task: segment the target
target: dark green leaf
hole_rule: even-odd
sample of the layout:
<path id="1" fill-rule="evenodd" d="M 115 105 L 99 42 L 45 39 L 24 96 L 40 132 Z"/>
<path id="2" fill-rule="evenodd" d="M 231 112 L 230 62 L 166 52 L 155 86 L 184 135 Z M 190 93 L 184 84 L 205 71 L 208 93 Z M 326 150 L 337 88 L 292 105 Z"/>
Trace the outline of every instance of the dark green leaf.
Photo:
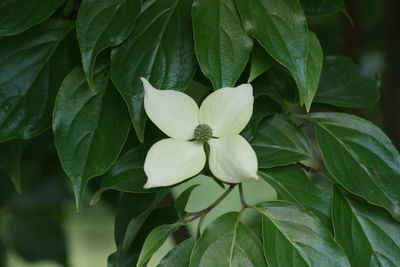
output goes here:
<path id="1" fill-rule="evenodd" d="M 177 211 L 177 213 L 179 217 L 183 217 L 185 213 L 185 209 L 190 196 L 192 192 L 199 184 L 196 184 L 189 187 L 183 192 L 179 195 L 175 202 L 175 207 Z"/>
<path id="2" fill-rule="evenodd" d="M 191 253 L 195 243 L 195 238 L 191 237 L 178 244 L 177 246 L 170 251 L 168 253 L 160 262 L 157 267 L 185 267 L 189 266 Z"/>
<path id="3" fill-rule="evenodd" d="M 207 227 L 196 243 L 191 256 L 190 267 L 203 266 L 211 267 L 230 266 L 244 266 L 248 267 L 252 266 L 257 267 L 267 266 L 262 250 L 262 244 L 254 233 L 239 221 L 239 213 L 235 212 L 231 212 L 223 215 L 218 218 Z"/>
<path id="4" fill-rule="evenodd" d="M 142 0 L 85 0 L 80 6 L 76 22 L 77 32 L 77 36 L 79 43 L 82 56 L 82 63 L 88 83 L 92 89 L 94 89 L 93 76 L 93 70 L 97 55 L 106 48 L 118 45 L 126 39 L 132 30 L 141 8 L 141 4 Z"/>
<path id="5" fill-rule="evenodd" d="M 181 225 L 182 224 L 176 223 L 174 224 L 161 225 L 153 229 L 147 236 L 140 254 L 137 265 L 135 266 L 140 267 L 145 266 L 148 261 L 151 257 L 163 244 L 167 239 L 171 233 L 175 232 Z"/>
<path id="6" fill-rule="evenodd" d="M 300 2 L 307 17 L 317 17 L 329 15 L 335 13 L 339 11 L 345 11 L 345 7 L 344 2 L 343 0 L 327 0 L 323 1 L 319 0 L 300 0 Z"/>
<path id="7" fill-rule="evenodd" d="M 257 155 L 259 163 L 259 168 L 268 168 L 287 165 L 310 158 L 311 150 L 309 139 L 301 129 L 287 118 L 283 115 L 277 114 L 270 118 L 265 120 L 260 123 L 257 133 L 251 143 Z"/>
<path id="8" fill-rule="evenodd" d="M 315 77 L 308 74 L 317 75 L 317 73 L 307 73 L 307 59 L 309 52 L 309 36 L 307 24 L 303 11 L 297 0 L 273 1 L 275 0 L 236 0 L 237 5 L 243 22 L 243 26 L 250 36 L 254 37 L 274 59 L 287 68 L 291 73 L 297 85 L 299 92 L 301 104 L 305 103 L 307 110 L 309 109 L 314 95 L 315 89 L 313 89 Z"/>
<path id="9" fill-rule="evenodd" d="M 297 204 L 307 209 L 316 215 L 330 230 L 331 226 L 331 204 L 332 198 L 331 193 L 326 191 L 320 187 L 317 186 L 309 180 L 303 169 L 294 165 L 284 167 L 280 167 L 259 171 L 260 176 L 266 180 L 277 192 L 279 197 L 283 199 Z"/>
<path id="10" fill-rule="evenodd" d="M 74 61 L 74 57 L 69 52 L 73 44 L 61 42 L 73 28 L 73 23 L 66 21 L 49 21 L 20 35 L 11 37 L 3 38 L 0 42 L 0 72 L 2 75 L 0 79 L 0 141 L 3 141 L 15 138 L 28 139 L 42 132 L 50 126 L 51 122 L 51 112 L 57 90 L 62 80 L 71 68 Z"/>
<path id="11" fill-rule="evenodd" d="M 7 257 L 6 253 L 6 249 L 0 237 L 0 267 L 6 267 L 6 257 Z"/>
<path id="12" fill-rule="evenodd" d="M 324 66 L 321 77 L 320 85 L 316 95 L 314 101 L 320 103 L 324 103 L 344 107 L 363 107 L 373 105 L 378 101 L 380 96 L 379 87 L 379 83 L 377 80 L 367 76 L 362 73 L 357 66 L 352 63 L 350 59 L 342 56 L 332 56 L 324 58 Z"/>
<path id="13" fill-rule="evenodd" d="M 234 0 L 194 0 L 192 11 L 194 37 L 196 54 L 201 70 L 213 83 L 214 89 L 218 89 L 224 87 L 234 86 L 247 64 L 253 43 L 252 39 L 246 34 L 242 28 L 240 18 L 236 8 Z"/>
<path id="14" fill-rule="evenodd" d="M 196 68 L 192 33 L 190 12 L 192 0 L 165 0 L 163 1 L 150 1 L 144 8 L 138 19 L 130 36 L 118 47 L 114 49 L 112 53 L 111 70 L 112 79 L 118 89 L 127 103 L 133 124 L 137 135 L 140 141 L 144 141 L 144 131 L 147 118 L 144 112 L 143 103 L 143 88 L 139 77 L 143 76 L 149 79 L 153 86 L 160 89 L 184 90 L 187 86 L 194 74 Z"/>
<path id="15" fill-rule="evenodd" d="M 109 81 L 107 73 L 108 67 L 104 64 L 95 69 L 94 79 L 96 87 L 96 91 L 90 90 L 86 81 L 82 68 L 79 67 L 73 70 L 64 80 L 57 96 L 53 118 L 53 128 L 56 147 L 64 170 L 72 181 L 77 207 L 79 208 L 87 181 L 91 178 L 103 174 L 115 162 L 124 144 L 127 137 L 130 125 L 129 118 L 122 100 Z"/>
<path id="16" fill-rule="evenodd" d="M 9 1 L 5 0 L 0 2 L 0 35 L 11 35 L 20 33 L 33 26 L 43 21 L 49 17 L 65 0 L 15 0 Z"/>
<path id="17" fill-rule="evenodd" d="M 320 80 L 321 73 L 323 65 L 323 52 L 317 37 L 313 32 L 309 31 L 309 44 L 307 61 L 306 66 L 307 70 L 306 71 L 306 77 L 308 89 L 305 97 L 310 101 L 309 104 L 310 106 L 314 98 L 317 91 Z M 307 106 L 307 101 L 306 104 Z"/>
<path id="18" fill-rule="evenodd" d="M 257 133 L 257 130 L 259 125 L 262 120 L 263 119 L 276 113 L 278 109 L 278 106 L 276 102 L 272 101 L 269 97 L 265 96 L 260 96 L 255 99 L 254 103 L 253 112 L 252 116 L 249 122 L 245 128 L 241 133 L 241 135 L 247 139 L 249 141 L 250 141 L 254 138 Z"/>
<path id="19" fill-rule="evenodd" d="M 400 155 L 389 139 L 380 129 L 370 122 L 352 115 L 341 113 L 314 113 L 309 117 L 315 124 L 317 138 L 324 162 L 331 175 L 344 187 L 349 191 L 360 196 L 373 204 L 381 206 L 387 209 L 396 219 L 400 220 Z"/>
<path id="20" fill-rule="evenodd" d="M 251 56 L 250 72 L 248 80 L 248 83 L 252 81 L 261 74 L 268 70 L 274 63 L 274 61 L 271 57 L 265 50 L 263 47 L 262 47 L 257 43 L 253 46 L 253 50 Z"/>
<path id="21" fill-rule="evenodd" d="M 269 267 L 280 266 L 294 266 L 298 267 L 307 266 L 344 266 L 349 267 L 350 265 L 346 256 L 342 249 L 334 239 L 330 232 L 318 217 L 304 209 L 289 202 L 274 201 L 272 202 L 264 202 L 257 205 L 256 209 L 262 213 L 263 227 L 263 236 L 264 250 L 268 263 Z"/>
<path id="22" fill-rule="evenodd" d="M 399 266 L 400 262 L 400 223 L 392 218 L 386 211 L 380 208 L 369 205 L 361 200 L 342 193 L 335 188 L 333 200 L 333 222 L 336 240 L 346 251 L 352 266 L 356 267 L 371 266 Z"/>
<path id="23" fill-rule="evenodd" d="M 17 140 L 9 141 L 4 143 L 0 143 L 0 169 L 4 170 L 10 178 L 19 194 L 21 191 L 21 181 L 20 162 L 22 154 L 25 144 L 23 141 Z"/>

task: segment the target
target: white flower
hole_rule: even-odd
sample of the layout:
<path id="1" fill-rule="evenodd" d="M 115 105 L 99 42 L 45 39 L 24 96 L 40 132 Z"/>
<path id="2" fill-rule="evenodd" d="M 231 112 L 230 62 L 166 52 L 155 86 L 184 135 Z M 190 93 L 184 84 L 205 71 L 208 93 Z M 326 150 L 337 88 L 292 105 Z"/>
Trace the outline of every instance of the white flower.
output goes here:
<path id="1" fill-rule="evenodd" d="M 179 183 L 197 174 L 204 168 L 206 161 L 206 154 L 202 143 L 207 142 L 210 148 L 208 161 L 210 170 L 215 177 L 227 183 L 239 183 L 247 179 L 258 179 L 257 174 L 258 167 L 256 154 L 248 142 L 239 134 L 249 121 L 253 111 L 253 105 L 254 99 L 251 84 L 245 84 L 233 88 L 229 87 L 220 89 L 208 95 L 201 105 L 200 110 L 192 98 L 181 92 L 170 90 L 156 90 L 146 79 L 141 78 L 145 90 L 144 99 L 145 110 L 151 121 L 169 137 L 154 144 L 149 150 L 144 163 L 144 169 L 148 179 L 145 188 L 167 186 Z"/>

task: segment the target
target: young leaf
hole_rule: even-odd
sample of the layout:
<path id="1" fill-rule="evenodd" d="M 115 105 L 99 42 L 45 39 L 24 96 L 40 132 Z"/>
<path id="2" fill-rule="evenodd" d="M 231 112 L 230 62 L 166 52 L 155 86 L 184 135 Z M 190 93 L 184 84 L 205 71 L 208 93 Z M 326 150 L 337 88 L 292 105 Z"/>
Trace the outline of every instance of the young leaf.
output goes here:
<path id="1" fill-rule="evenodd" d="M 201 70 L 210 80 L 213 84 L 215 90 L 224 87 L 234 86 L 247 64 L 253 43 L 252 39 L 246 34 L 242 28 L 240 18 L 236 8 L 234 0 L 194 0 L 192 10 L 194 37 L 196 54 Z"/>
<path id="2" fill-rule="evenodd" d="M 73 28 L 73 23 L 67 21 L 55 20 L 51 20 L 17 36 L 3 38 L 0 42 L 0 71 L 1 75 L 0 82 L 0 142 L 15 138 L 24 139 L 28 139 L 42 132 L 50 126 L 51 122 L 51 112 L 57 90 L 66 74 L 72 69 L 71 65 L 75 62 L 74 57 L 69 52 L 74 43 L 68 42 L 70 38 L 65 38 Z"/>
<path id="3" fill-rule="evenodd" d="M 148 78 L 152 85 L 160 89 L 170 89 L 183 91 L 186 88 L 193 76 L 196 68 L 192 34 L 190 13 L 192 0 L 166 0 L 164 1 L 151 1 L 145 6 L 136 22 L 133 30 L 129 37 L 119 46 L 112 51 L 111 60 L 111 76 L 113 81 L 127 104 L 136 133 L 140 141 L 144 141 L 144 131 L 147 118 L 144 111 L 143 102 L 143 89 L 142 84 L 139 78 L 142 76 Z"/>
<path id="4" fill-rule="evenodd" d="M 308 211 L 289 202 L 274 201 L 272 202 L 265 202 L 257 204 L 256 208 L 262 215 L 262 230 L 264 249 L 267 259 L 268 265 L 272 267 L 279 266 L 297 266 L 301 267 L 324 266 L 342 266 L 351 267 L 345 253 L 335 240 L 330 232 L 322 222 L 318 218 Z"/>
<path id="5" fill-rule="evenodd" d="M 361 107 L 370 106 L 374 104 L 378 101 L 380 96 L 379 87 L 379 83 L 374 79 L 363 74 L 355 64 L 351 62 L 351 60 L 342 56 L 332 56 L 324 58 L 324 66 L 321 77 L 320 83 L 314 102 L 323 103 L 343 107 Z"/>
<path id="6" fill-rule="evenodd" d="M 10 178 L 14 185 L 18 193 L 21 193 L 21 183 L 20 162 L 23 150 L 25 146 L 25 142 L 18 140 L 14 140 L 3 143 L 0 143 L 0 169 L 4 170 Z"/>
<path id="7" fill-rule="evenodd" d="M 72 181 L 77 207 L 79 209 L 86 184 L 90 178 L 103 174 L 116 160 L 126 140 L 130 126 L 129 119 L 124 103 L 118 94 L 109 82 L 107 74 L 107 66 L 105 64 L 98 66 L 95 70 L 94 79 L 96 87 L 96 91 L 90 90 L 86 81 L 83 71 L 80 67 L 75 68 L 65 79 L 62 84 L 56 100 L 53 118 L 53 129 L 57 151 L 63 168 Z"/>
<path id="8" fill-rule="evenodd" d="M 185 213 L 185 209 L 190 196 L 192 192 L 199 184 L 196 184 L 189 187 L 183 192 L 179 195 L 175 202 L 175 207 L 177 211 L 177 213 L 179 217 L 183 217 Z"/>
<path id="9" fill-rule="evenodd" d="M 301 0 L 298 2 L 300 2 L 307 17 L 318 17 L 323 16 L 330 15 L 339 11 L 345 11 L 345 5 L 343 0 L 330 0 L 326 1 L 314 0 Z"/>
<path id="10" fill-rule="evenodd" d="M 315 124 L 318 144 L 320 148 L 325 165 L 331 175 L 347 190 L 362 197 L 371 203 L 386 208 L 392 215 L 395 219 L 400 220 L 400 176 L 400 155 L 387 136 L 377 127 L 370 122 L 352 115 L 341 113 L 314 113 L 309 117 Z"/>
<path id="11" fill-rule="evenodd" d="M 251 55 L 250 72 L 248 80 L 248 83 L 252 81 L 261 74 L 268 70 L 274 63 L 274 61 L 271 57 L 265 50 L 263 47 L 262 47 L 257 43 L 256 43 L 253 48 L 252 54 Z"/>
<path id="12" fill-rule="evenodd" d="M 317 186 L 309 180 L 303 169 L 294 165 L 285 167 L 279 167 L 266 170 L 262 170 L 259 172 L 260 176 L 266 180 L 277 192 L 279 197 L 283 199 L 297 204 L 307 209 L 319 218 L 329 230 L 331 227 L 331 204 L 332 198 L 331 193 Z"/>
<path id="13" fill-rule="evenodd" d="M 160 262 L 157 266 L 158 267 L 185 267 L 189 266 L 190 260 L 190 256 L 195 243 L 195 238 L 191 237 L 178 244 L 177 246 L 170 251 L 168 253 Z"/>
<path id="14" fill-rule="evenodd" d="M 77 32 L 77 36 L 81 51 L 83 68 L 89 85 L 91 89 L 95 89 L 93 81 L 93 70 L 97 55 L 106 48 L 118 45 L 124 41 L 131 32 L 141 8 L 141 4 L 142 0 L 87 0 L 82 2 L 78 13 L 76 22 Z"/>
<path id="15" fill-rule="evenodd" d="M 333 200 L 333 222 L 336 240 L 340 243 L 347 253 L 352 266 L 397 266 L 400 262 L 400 222 L 395 220 L 383 209 L 369 205 L 360 200 L 343 193 L 339 190 L 335 188 Z"/>
<path id="16" fill-rule="evenodd" d="M 251 142 L 252 146 L 256 152 L 259 164 L 259 168 L 269 168 L 277 166 L 283 166 L 310 158 L 311 152 L 311 146 L 308 138 L 302 130 L 296 125 L 284 116 L 285 115 L 277 114 L 272 117 L 261 122 L 258 128 L 258 132 Z"/>
<path id="17" fill-rule="evenodd" d="M 196 243 L 191 256 L 190 267 L 205 266 L 251 266 L 258 267 L 267 266 L 262 250 L 262 246 L 256 235 L 249 229 L 239 221 L 239 213 L 235 212 L 231 212 L 223 215 L 218 218 L 207 227 Z"/>
<path id="18" fill-rule="evenodd" d="M 11 35 L 18 34 L 37 24 L 38 24 L 47 19 L 65 0 L 15 0 L 11 1 L 0 1 L 0 35 Z"/>
<path id="19" fill-rule="evenodd" d="M 145 241 L 142 248 L 137 265 L 135 266 L 140 267 L 141 267 L 145 266 L 148 261 L 151 257 L 163 244 L 169 236 L 169 235 L 177 230 L 181 225 L 182 224 L 176 223 L 174 224 L 162 225 L 155 228 L 150 232 Z"/>
<path id="20" fill-rule="evenodd" d="M 307 58 L 309 54 L 309 34 L 306 19 L 302 9 L 297 0 L 274 1 L 272 0 L 236 0 L 237 5 L 242 19 L 244 28 L 249 35 L 255 38 L 274 59 L 290 71 L 297 85 L 301 104 L 305 103 L 307 110 L 309 109 L 313 98 L 313 82 L 310 83 L 309 79 L 315 80 L 317 77 L 310 77 L 307 71 Z M 309 73 L 313 75 L 317 75 L 317 73 Z"/>

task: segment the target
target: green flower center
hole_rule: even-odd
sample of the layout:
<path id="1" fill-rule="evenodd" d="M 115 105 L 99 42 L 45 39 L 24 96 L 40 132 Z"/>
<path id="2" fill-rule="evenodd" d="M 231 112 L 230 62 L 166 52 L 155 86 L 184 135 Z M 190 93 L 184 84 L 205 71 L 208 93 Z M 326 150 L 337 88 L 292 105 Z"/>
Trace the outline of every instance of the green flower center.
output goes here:
<path id="1" fill-rule="evenodd" d="M 194 139 L 199 142 L 204 143 L 212 137 L 213 132 L 210 126 L 206 124 L 200 124 L 195 128 L 194 133 Z"/>

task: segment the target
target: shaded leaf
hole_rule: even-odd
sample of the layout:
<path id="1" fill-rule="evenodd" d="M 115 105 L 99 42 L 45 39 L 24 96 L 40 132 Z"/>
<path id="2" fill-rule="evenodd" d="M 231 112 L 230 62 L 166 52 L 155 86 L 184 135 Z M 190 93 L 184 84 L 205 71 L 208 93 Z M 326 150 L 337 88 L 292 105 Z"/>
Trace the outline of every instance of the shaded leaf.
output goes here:
<path id="1" fill-rule="evenodd" d="M 253 43 L 252 39 L 248 37 L 242 28 L 240 18 L 234 0 L 194 0 L 192 9 L 192 13 L 194 36 L 196 55 L 202 72 L 208 77 L 213 84 L 215 90 L 224 87 L 234 86 L 244 69 L 248 61 Z"/>
<path id="2" fill-rule="evenodd" d="M 191 253 L 195 243 L 195 239 L 192 237 L 187 239 L 180 243 L 170 251 L 168 253 L 160 262 L 157 266 L 158 267 L 185 267 L 189 266 Z"/>
<path id="3" fill-rule="evenodd" d="M 76 22 L 77 32 L 77 36 L 82 56 L 82 64 L 89 86 L 94 90 L 93 75 L 93 69 L 95 65 L 95 61 L 98 54 L 106 48 L 118 45 L 126 39 L 132 30 L 141 8 L 141 4 L 142 0 L 85 0 L 80 6 Z"/>
<path id="4" fill-rule="evenodd" d="M 399 266 L 400 262 L 400 223 L 392 218 L 386 211 L 380 208 L 369 205 L 358 199 L 342 193 L 337 189 L 334 190 L 333 213 L 333 222 L 336 240 L 340 243 L 347 253 L 352 266 Z"/>
<path id="5" fill-rule="evenodd" d="M 189 187 L 179 195 L 175 201 L 175 207 L 177 211 L 177 213 L 179 217 L 183 217 L 185 213 L 185 209 L 188 201 L 192 192 L 199 184 L 196 184 Z"/>
<path id="6" fill-rule="evenodd" d="M 91 178 L 102 174 L 107 171 L 116 160 L 124 144 L 127 137 L 130 125 L 129 118 L 122 100 L 109 82 L 107 74 L 107 65 L 103 64 L 95 69 L 95 74 L 94 79 L 97 91 L 90 90 L 86 81 L 82 68 L 78 67 L 73 70 L 65 79 L 62 84 L 56 100 L 53 118 L 53 129 L 57 151 L 63 168 L 72 181 L 77 207 L 79 208 L 87 181 Z"/>
<path id="7" fill-rule="evenodd" d="M 339 11 L 345 11 L 345 7 L 344 2 L 343 0 L 329 0 L 325 1 L 317 0 L 302 0 L 298 1 L 300 2 L 307 17 L 318 17 L 323 16 L 330 15 Z"/>
<path id="8" fill-rule="evenodd" d="M 285 116 L 280 114 L 276 114 L 271 118 L 265 120 L 260 123 L 257 133 L 251 143 L 252 146 L 256 152 L 259 164 L 259 168 L 269 168 L 277 166 L 282 166 L 286 165 L 307 159 L 311 157 L 311 147 L 309 139 L 302 130 Z"/>
<path id="9" fill-rule="evenodd" d="M 262 213 L 262 222 L 264 250 L 269 266 L 311 266 L 344 266 L 349 267 L 350 265 L 345 253 L 335 240 L 330 232 L 322 222 L 316 216 L 302 208 L 288 202 L 274 201 L 272 202 L 265 202 L 257 204 L 256 209 Z"/>
<path id="10" fill-rule="evenodd" d="M 22 154 L 25 144 L 23 141 L 17 140 L 9 141 L 4 143 L 0 143 L 0 169 L 4 170 L 7 174 L 13 183 L 18 193 L 22 192 L 21 191 L 21 178 L 20 163 Z"/>
<path id="11" fill-rule="evenodd" d="M 321 73 L 323 65 L 323 52 L 321 46 L 317 37 L 313 32 L 309 31 L 309 44 L 307 61 L 306 65 L 307 71 L 306 73 L 308 89 L 306 92 L 306 98 L 310 101 L 308 105 L 306 101 L 306 107 L 308 111 L 312 102 L 317 91 L 320 80 Z"/>
<path id="12" fill-rule="evenodd" d="M 277 192 L 279 198 L 295 203 L 307 209 L 319 218 L 329 230 L 331 227 L 331 204 L 332 198 L 331 193 L 319 187 L 310 181 L 303 169 L 294 165 L 284 167 L 279 167 L 267 170 L 265 169 L 259 172 L 260 176 L 266 180 Z"/>
<path id="13" fill-rule="evenodd" d="M 255 38 L 274 59 L 290 71 L 297 85 L 300 98 L 300 104 L 305 103 L 307 111 L 312 103 L 314 89 L 312 80 L 316 79 L 316 77 L 312 77 L 308 74 L 316 75 L 318 73 L 307 73 L 307 62 L 309 42 L 309 36 L 307 22 L 302 9 L 297 0 L 276 1 L 270 0 L 236 0 L 237 5 L 242 19 L 244 28 L 249 35 Z"/>
<path id="14" fill-rule="evenodd" d="M 63 42 L 68 33 L 73 29 L 73 23 L 68 21 L 55 20 L 51 20 L 17 36 L 4 38 L 0 40 L 0 73 L 2 73 L 0 80 L 0 141 L 3 141 L 16 138 L 23 139 L 28 139 L 42 132 L 50 126 L 51 122 L 51 113 L 56 93 L 62 80 L 72 67 L 76 60 L 74 56 L 69 52 L 74 44 L 67 39 Z"/>
<path id="15" fill-rule="evenodd" d="M 193 76 L 196 68 L 192 33 L 190 12 L 192 0 L 166 0 L 164 1 L 152 1 L 145 5 L 138 19 L 130 36 L 119 46 L 112 51 L 111 59 L 111 76 L 114 83 L 122 95 L 128 106 L 129 112 L 137 135 L 140 141 L 144 141 L 144 131 L 147 118 L 144 111 L 143 102 L 143 88 L 139 78 L 142 76 L 148 79 L 154 87 L 161 89 L 170 89 L 183 91 L 186 88 Z"/>
<path id="16" fill-rule="evenodd" d="M 65 0 L 15 0 L 11 1 L 0 1 L 0 35 L 12 35 L 20 33 L 35 25 L 40 23 L 45 20 L 52 15 L 55 11 Z"/>
<path id="17" fill-rule="evenodd" d="M 324 58 L 324 66 L 321 77 L 320 85 L 314 100 L 316 102 L 329 104 L 342 107 L 361 107 L 370 106 L 374 104 L 378 101 L 380 96 L 379 87 L 379 83 L 377 80 L 363 74 L 358 67 L 347 58 L 342 56 L 332 56 Z"/>
<path id="18" fill-rule="evenodd" d="M 239 213 L 235 212 L 231 212 L 223 215 L 218 218 L 207 227 L 196 243 L 191 256 L 190 267 L 201 266 L 249 266 L 260 267 L 267 266 L 262 250 L 262 244 L 254 233 L 239 221 Z"/>
<path id="19" fill-rule="evenodd" d="M 275 62 L 274 61 L 271 57 L 265 50 L 263 47 L 262 47 L 257 43 L 253 46 L 253 50 L 251 55 L 250 72 L 248 80 L 248 83 L 252 81 L 261 74 L 268 70 Z"/>
<path id="20" fill-rule="evenodd" d="M 400 155 L 389 139 L 380 129 L 370 122 L 358 117 L 352 115 L 341 113 L 314 113 L 309 117 L 315 124 L 317 138 L 324 162 L 330 174 L 345 188 L 349 191 L 360 196 L 373 204 L 381 206 L 387 209 L 396 219 L 400 220 L 400 184 Z"/>

